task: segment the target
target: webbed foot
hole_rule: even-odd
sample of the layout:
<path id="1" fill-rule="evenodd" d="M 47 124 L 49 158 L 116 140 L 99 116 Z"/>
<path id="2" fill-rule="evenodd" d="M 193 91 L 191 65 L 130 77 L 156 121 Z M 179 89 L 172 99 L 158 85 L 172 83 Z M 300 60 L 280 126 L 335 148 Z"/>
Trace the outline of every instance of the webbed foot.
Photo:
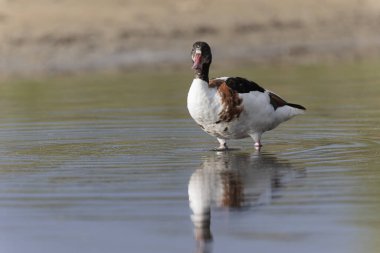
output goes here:
<path id="1" fill-rule="evenodd" d="M 227 151 L 230 149 L 226 146 L 227 147 L 223 147 L 219 146 L 220 147 L 215 147 L 215 148 L 211 150 L 215 151 Z"/>

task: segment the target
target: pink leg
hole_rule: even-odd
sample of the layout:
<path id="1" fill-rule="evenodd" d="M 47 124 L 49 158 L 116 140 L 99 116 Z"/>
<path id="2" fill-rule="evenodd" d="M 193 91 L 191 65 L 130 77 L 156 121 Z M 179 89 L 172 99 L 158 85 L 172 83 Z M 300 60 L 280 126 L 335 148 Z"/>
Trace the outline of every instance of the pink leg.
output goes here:
<path id="1" fill-rule="evenodd" d="M 256 141 L 254 145 L 256 150 L 260 150 L 262 146 L 262 145 L 260 141 L 257 142 Z"/>
<path id="2" fill-rule="evenodd" d="M 262 133 L 257 133 L 249 135 L 251 136 L 255 143 L 254 142 L 254 146 L 256 150 L 260 150 L 262 146 L 261 141 L 261 137 Z"/>

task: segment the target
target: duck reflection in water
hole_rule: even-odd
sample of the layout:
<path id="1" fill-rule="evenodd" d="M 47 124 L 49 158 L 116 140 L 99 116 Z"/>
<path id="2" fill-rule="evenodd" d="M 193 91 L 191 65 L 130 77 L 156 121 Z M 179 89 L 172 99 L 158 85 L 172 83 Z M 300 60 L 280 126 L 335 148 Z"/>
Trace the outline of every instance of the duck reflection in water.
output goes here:
<path id="1" fill-rule="evenodd" d="M 188 187 L 189 202 L 192 213 L 191 217 L 194 227 L 194 232 L 197 243 L 197 252 L 206 252 L 210 250 L 210 242 L 212 241 L 211 224 L 211 209 L 215 207 L 216 209 L 239 210 L 249 207 L 270 204 L 273 191 L 279 188 L 289 180 L 300 175 L 300 171 L 295 171 L 287 161 L 281 160 L 272 155 L 258 152 L 254 154 L 238 152 L 212 152 L 204 160 L 200 168 L 193 173 L 190 179 Z"/>

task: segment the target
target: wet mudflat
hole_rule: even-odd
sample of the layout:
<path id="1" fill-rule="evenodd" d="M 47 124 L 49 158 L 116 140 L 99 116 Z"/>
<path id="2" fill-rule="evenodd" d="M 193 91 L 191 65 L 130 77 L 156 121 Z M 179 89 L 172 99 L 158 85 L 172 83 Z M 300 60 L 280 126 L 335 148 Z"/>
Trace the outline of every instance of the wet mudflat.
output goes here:
<path id="1" fill-rule="evenodd" d="M 32 252 L 208 252 L 349 252 L 377 252 L 380 248 L 380 123 L 379 96 L 380 92 L 378 64 L 352 64 L 343 66 L 326 66 L 255 68 L 231 72 L 254 80 L 292 102 L 303 104 L 308 109 L 307 114 L 297 117 L 263 136 L 263 149 L 259 152 L 255 150 L 250 139 L 232 142 L 230 146 L 237 149 L 230 152 L 214 152 L 209 150 L 218 144 L 214 139 L 203 133 L 189 117 L 186 110 L 186 95 L 192 77 L 190 72 L 177 72 L 117 74 L 52 78 L 40 80 L 2 81 L 0 91 L 0 251 L 5 253 Z"/>

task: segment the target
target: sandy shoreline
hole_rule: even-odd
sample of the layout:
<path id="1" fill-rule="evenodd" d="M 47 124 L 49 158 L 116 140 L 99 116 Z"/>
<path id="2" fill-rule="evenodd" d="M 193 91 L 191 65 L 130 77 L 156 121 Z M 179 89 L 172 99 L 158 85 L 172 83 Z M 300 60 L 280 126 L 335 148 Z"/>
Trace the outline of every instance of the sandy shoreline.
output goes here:
<path id="1" fill-rule="evenodd" d="M 0 27 L 1 31 L 0 44 L 0 74 L 4 76 L 11 75 L 26 75 L 107 70 L 112 69 L 127 69 L 142 66 L 153 67 L 165 65 L 189 65 L 189 49 L 194 40 L 207 40 L 213 47 L 216 61 L 220 64 L 263 63 L 306 63 L 354 60 L 366 58 L 377 58 L 380 54 L 380 35 L 377 30 L 380 23 L 380 3 L 373 0 L 364 1 L 344 0 L 321 1 L 310 3 L 299 0 L 289 0 L 278 3 L 274 1 L 257 1 L 239 0 L 232 3 L 226 0 L 216 1 L 187 0 L 179 2 L 172 0 L 155 1 L 83 0 L 79 2 L 72 0 L 37 0 L 32 2 L 25 0 L 1 0 L 0 5 Z"/>

